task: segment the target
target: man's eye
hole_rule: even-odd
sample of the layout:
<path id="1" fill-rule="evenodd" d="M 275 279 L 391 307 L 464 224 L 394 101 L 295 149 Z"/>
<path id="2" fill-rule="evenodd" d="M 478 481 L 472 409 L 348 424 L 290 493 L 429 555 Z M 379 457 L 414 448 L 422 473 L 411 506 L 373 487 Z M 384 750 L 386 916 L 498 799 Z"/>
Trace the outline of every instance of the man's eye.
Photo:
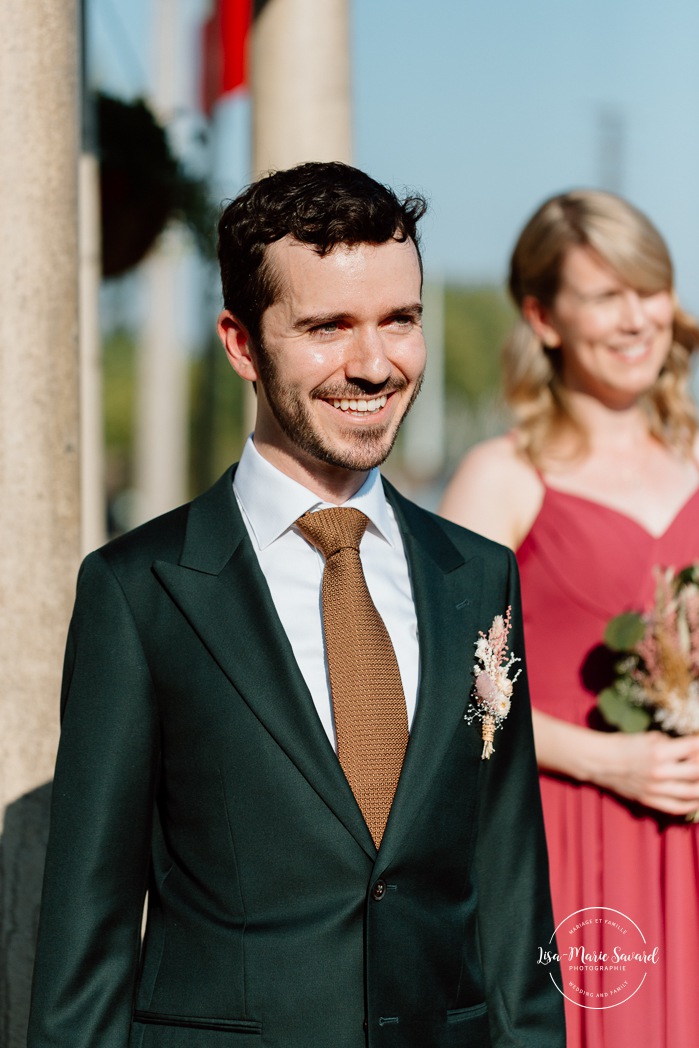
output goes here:
<path id="1" fill-rule="evenodd" d="M 334 322 L 329 322 L 316 326 L 311 329 L 312 333 L 323 334 L 329 334 L 337 332 L 339 329 L 339 322 L 332 321 Z"/>

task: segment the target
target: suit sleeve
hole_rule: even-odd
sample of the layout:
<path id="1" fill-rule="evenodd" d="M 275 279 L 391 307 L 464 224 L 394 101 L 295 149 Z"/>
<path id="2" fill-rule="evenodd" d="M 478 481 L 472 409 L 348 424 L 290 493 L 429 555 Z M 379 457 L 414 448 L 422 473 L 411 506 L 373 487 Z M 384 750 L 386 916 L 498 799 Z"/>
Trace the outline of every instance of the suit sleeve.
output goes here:
<path id="1" fill-rule="evenodd" d="M 515 684 L 510 713 L 495 734 L 493 756 L 482 765 L 477 860 L 479 903 L 478 924 L 494 1048 L 565 1048 L 563 1000 L 551 977 L 552 968 L 537 963 L 540 947 L 545 950 L 556 949 L 550 941 L 554 928 L 549 891 L 548 864 L 533 738 L 525 662 L 518 571 L 514 556 L 507 550 L 509 572 L 506 602 L 512 608 L 512 624 L 508 644 L 511 652 L 522 659 L 520 676 Z"/>
<path id="2" fill-rule="evenodd" d="M 138 965 L 141 919 L 148 874 L 152 816 L 159 764 L 158 725 L 153 687 L 132 614 L 119 582 L 99 552 L 83 562 L 66 652 L 61 703 L 62 727 L 52 797 L 51 821 L 44 882 L 28 1044 L 32 1048 L 126 1048 L 129 1036 L 133 991 Z"/>

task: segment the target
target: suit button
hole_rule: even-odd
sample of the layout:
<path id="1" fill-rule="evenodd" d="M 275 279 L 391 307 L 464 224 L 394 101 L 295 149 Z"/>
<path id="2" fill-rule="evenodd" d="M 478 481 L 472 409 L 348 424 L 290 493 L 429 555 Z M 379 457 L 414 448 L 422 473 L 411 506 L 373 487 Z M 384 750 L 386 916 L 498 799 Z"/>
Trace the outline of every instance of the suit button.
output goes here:
<path id="1" fill-rule="evenodd" d="M 378 901 L 382 899 L 386 892 L 386 883 L 383 879 L 379 879 L 373 886 L 371 890 L 371 895 L 374 900 Z"/>
<path id="2" fill-rule="evenodd" d="M 366 1032 L 368 1031 L 368 1020 L 366 1019 L 364 1019 L 363 1024 L 363 1031 Z"/>

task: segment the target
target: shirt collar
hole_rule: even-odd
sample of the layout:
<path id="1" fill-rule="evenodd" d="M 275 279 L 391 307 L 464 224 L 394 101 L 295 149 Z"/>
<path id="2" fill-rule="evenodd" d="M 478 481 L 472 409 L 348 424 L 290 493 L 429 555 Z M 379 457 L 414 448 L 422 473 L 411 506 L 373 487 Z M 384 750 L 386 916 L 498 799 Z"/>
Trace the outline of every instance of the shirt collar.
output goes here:
<path id="1" fill-rule="evenodd" d="M 260 548 L 264 549 L 287 531 L 302 514 L 308 511 L 331 506 L 317 495 L 273 466 L 257 451 L 252 435 L 246 441 L 234 478 L 234 491 Z M 369 518 L 370 524 L 388 543 L 393 544 L 390 513 L 378 467 L 369 471 L 361 488 L 343 504 L 360 510 Z"/>

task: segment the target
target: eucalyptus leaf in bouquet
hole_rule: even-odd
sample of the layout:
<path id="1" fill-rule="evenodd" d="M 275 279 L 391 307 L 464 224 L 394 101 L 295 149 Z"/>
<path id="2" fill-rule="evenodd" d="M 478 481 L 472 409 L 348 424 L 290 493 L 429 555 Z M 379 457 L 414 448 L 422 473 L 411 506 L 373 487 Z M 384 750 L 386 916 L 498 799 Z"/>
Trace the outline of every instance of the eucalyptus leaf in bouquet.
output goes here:
<path id="1" fill-rule="evenodd" d="M 616 652 L 633 652 L 644 636 L 646 627 L 643 617 L 639 612 L 627 612 L 616 616 L 607 624 L 604 635 L 604 641 L 607 647 Z"/>
<path id="2" fill-rule="evenodd" d="M 598 707 L 607 723 L 627 733 L 633 733 L 647 730 L 652 724 L 652 715 L 647 709 L 638 705 L 627 689 L 611 686 L 603 690 L 598 696 Z"/>

